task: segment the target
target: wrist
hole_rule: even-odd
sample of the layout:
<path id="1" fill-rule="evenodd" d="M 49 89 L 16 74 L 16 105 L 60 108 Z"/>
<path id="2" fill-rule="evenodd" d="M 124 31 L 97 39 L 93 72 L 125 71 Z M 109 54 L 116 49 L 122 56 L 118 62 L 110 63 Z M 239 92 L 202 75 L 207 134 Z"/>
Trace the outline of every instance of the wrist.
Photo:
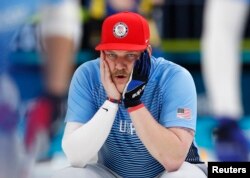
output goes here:
<path id="1" fill-rule="evenodd" d="M 129 114 L 130 113 L 140 109 L 143 107 L 145 107 L 143 103 L 140 104 L 132 107 L 129 107 L 128 110 Z"/>
<path id="2" fill-rule="evenodd" d="M 103 110 L 109 109 L 107 110 L 109 111 L 113 111 L 113 109 L 117 111 L 119 106 L 117 103 L 110 102 L 109 100 L 106 100 L 102 106 L 105 108 L 107 108 Z"/>
<path id="3" fill-rule="evenodd" d="M 121 104 L 122 100 L 121 102 L 121 99 L 116 99 L 109 97 L 107 97 L 107 100 L 113 103 L 117 104 Z"/>
<path id="4" fill-rule="evenodd" d="M 138 100 L 133 101 L 126 99 L 123 100 L 125 108 L 128 108 L 137 106 L 141 104 L 141 102 L 142 101 Z"/>

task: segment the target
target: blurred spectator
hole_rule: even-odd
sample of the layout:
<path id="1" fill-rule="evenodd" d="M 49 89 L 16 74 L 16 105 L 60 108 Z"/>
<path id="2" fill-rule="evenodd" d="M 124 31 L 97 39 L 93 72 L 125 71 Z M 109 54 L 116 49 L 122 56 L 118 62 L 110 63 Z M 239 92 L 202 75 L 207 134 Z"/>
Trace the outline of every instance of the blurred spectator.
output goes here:
<path id="1" fill-rule="evenodd" d="M 0 95 L 0 177 L 6 178 L 13 177 L 27 177 L 29 172 L 22 169 L 25 164 L 24 155 L 20 155 L 23 149 L 17 134 L 17 126 L 20 120 L 19 114 L 20 104 L 18 91 L 12 79 L 8 76 L 9 60 L 8 55 L 10 51 L 10 46 L 22 26 L 37 12 L 41 11 L 41 26 L 40 30 L 42 49 L 41 53 L 45 61 L 46 90 L 44 96 L 36 102 L 29 110 L 27 117 L 27 133 L 25 136 L 25 146 L 30 155 L 34 156 L 34 149 L 37 142 L 36 138 L 41 133 L 46 133 L 51 132 L 52 121 L 59 113 L 59 107 L 66 96 L 68 86 L 68 82 L 71 77 L 74 55 L 77 49 L 77 44 L 80 37 L 80 20 L 78 11 L 79 5 L 77 0 L 50 0 L 42 1 L 24 0 L 16 2 L 15 0 L 1 0 L 0 7 L 1 16 L 0 17 Z"/>
<path id="2" fill-rule="evenodd" d="M 241 82 L 240 84 L 241 70 L 240 61 L 241 43 L 244 33 L 244 29 L 248 15 L 249 4 L 249 0 L 207 0 L 204 13 L 204 21 L 202 41 L 202 66 L 206 87 L 211 104 L 214 118 L 218 120 L 218 126 L 215 137 L 215 150 L 219 161 L 248 161 L 248 143 L 247 139 L 239 125 L 239 120 L 242 118 L 243 112 L 241 100 Z"/>
<path id="3" fill-rule="evenodd" d="M 75 0 L 71 0 L 58 7 L 53 6 L 43 9 L 41 15 L 41 20 L 37 25 L 37 43 L 40 39 L 41 47 L 40 52 L 42 57 L 44 60 L 44 67 L 45 89 L 42 95 L 38 98 L 29 106 L 27 114 L 27 133 L 25 138 L 25 142 L 28 147 L 32 147 L 33 141 L 37 131 L 38 127 L 49 129 L 50 133 L 49 137 L 50 141 L 58 130 L 64 114 L 66 98 L 69 82 L 74 66 L 74 55 L 78 45 L 80 37 L 80 24 L 77 11 L 77 5 Z M 42 125 L 36 124 L 41 123 Z"/>

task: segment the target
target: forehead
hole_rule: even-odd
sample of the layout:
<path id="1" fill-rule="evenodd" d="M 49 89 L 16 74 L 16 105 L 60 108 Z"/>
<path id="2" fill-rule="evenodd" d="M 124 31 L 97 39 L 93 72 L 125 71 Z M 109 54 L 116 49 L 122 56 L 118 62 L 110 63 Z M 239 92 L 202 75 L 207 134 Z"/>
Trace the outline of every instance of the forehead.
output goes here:
<path id="1" fill-rule="evenodd" d="M 142 52 L 140 51 L 132 51 L 118 50 L 105 50 L 105 53 L 111 53 L 119 55 L 134 54 L 138 54 Z"/>

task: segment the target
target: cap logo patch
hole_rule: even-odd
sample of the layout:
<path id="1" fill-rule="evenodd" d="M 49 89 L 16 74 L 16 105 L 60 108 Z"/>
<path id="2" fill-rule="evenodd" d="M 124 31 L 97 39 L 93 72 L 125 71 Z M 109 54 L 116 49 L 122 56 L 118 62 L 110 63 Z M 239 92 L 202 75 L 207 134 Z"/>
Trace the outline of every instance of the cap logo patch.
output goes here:
<path id="1" fill-rule="evenodd" d="M 113 29 L 113 33 L 115 37 L 120 38 L 124 38 L 128 33 L 128 28 L 126 24 L 121 22 L 119 22 L 115 24 Z"/>

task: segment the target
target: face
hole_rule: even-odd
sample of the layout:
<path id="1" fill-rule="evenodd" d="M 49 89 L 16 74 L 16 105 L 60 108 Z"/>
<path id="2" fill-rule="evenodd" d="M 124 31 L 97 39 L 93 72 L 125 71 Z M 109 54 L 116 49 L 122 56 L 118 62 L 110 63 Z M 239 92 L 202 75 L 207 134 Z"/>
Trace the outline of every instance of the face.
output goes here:
<path id="1" fill-rule="evenodd" d="M 105 58 L 109 66 L 111 74 L 111 77 L 119 92 L 122 93 L 125 87 L 125 86 L 129 79 L 131 73 L 134 66 L 135 61 L 139 59 L 142 51 L 130 51 L 112 50 L 106 50 L 108 51 L 104 51 Z"/>

